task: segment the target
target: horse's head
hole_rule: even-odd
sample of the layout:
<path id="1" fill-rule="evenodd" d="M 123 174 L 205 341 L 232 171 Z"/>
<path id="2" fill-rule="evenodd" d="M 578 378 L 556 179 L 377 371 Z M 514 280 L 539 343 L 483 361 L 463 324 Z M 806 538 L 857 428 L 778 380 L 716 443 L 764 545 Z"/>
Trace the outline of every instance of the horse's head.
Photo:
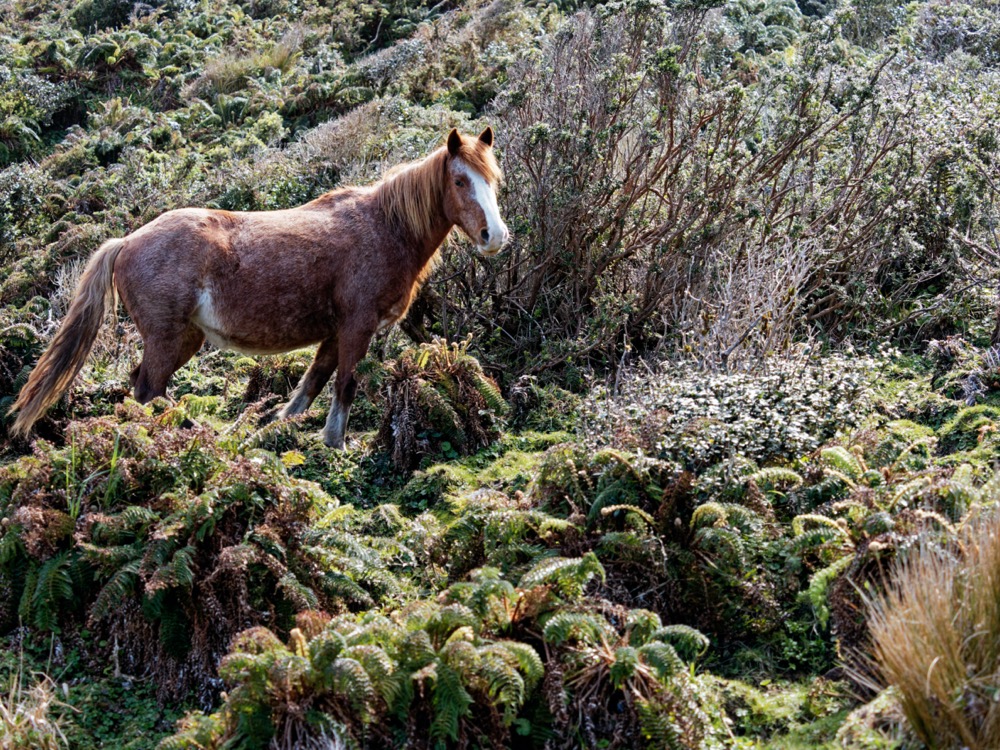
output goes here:
<path id="1" fill-rule="evenodd" d="M 480 253 L 489 256 L 495 255 L 509 238 L 509 232 L 500 215 L 496 193 L 501 174 L 493 153 L 493 131 L 488 126 L 477 138 L 465 137 L 453 129 L 448 137 L 447 146 L 448 153 L 444 203 L 445 214 L 448 220 L 460 227 L 476 245 Z"/>

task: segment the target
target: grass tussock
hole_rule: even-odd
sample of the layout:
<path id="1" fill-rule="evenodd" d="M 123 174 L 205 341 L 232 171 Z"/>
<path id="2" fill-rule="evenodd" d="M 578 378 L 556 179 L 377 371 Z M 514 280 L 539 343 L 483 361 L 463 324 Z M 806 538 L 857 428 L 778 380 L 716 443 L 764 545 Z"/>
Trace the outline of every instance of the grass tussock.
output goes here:
<path id="1" fill-rule="evenodd" d="M 896 686 L 907 721 L 917 735 L 930 748 L 966 747 L 975 750 L 1000 747 L 1000 705 L 997 701 L 997 676 L 1000 669 L 1000 526 L 995 515 L 978 519 L 960 533 L 953 548 L 947 549 L 928 545 L 920 547 L 898 570 L 888 590 L 871 604 L 870 613 L 875 656 L 885 680 Z"/>
<path id="2" fill-rule="evenodd" d="M 0 700 L 0 750 L 60 750 L 68 745 L 63 730 L 62 721 L 51 709 L 62 704 L 56 697 L 56 685 L 47 675 L 27 688 L 23 685 L 22 674 L 20 669 L 11 676 Z"/>

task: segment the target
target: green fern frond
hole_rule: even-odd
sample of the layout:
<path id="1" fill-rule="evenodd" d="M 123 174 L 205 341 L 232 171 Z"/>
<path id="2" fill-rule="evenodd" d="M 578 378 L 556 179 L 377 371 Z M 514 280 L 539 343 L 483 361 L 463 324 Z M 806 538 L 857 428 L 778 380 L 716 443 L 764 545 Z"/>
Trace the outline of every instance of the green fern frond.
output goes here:
<path id="1" fill-rule="evenodd" d="M 347 642 L 343 635 L 330 628 L 326 628 L 309 641 L 308 648 L 309 661 L 312 669 L 316 671 L 321 685 L 328 687 L 328 675 L 333 663 L 347 650 Z"/>
<path id="2" fill-rule="evenodd" d="M 126 564 L 116 571 L 102 588 L 91 608 L 91 614 L 95 619 L 100 620 L 117 611 L 122 604 L 136 595 L 138 589 L 141 560 L 135 559 Z"/>
<path id="3" fill-rule="evenodd" d="M 649 750 L 687 750 L 683 738 L 683 733 L 673 720 L 672 712 L 665 710 L 665 707 L 655 702 L 637 698 L 636 707 L 643 735 L 647 741 Z"/>
<path id="4" fill-rule="evenodd" d="M 498 645 L 490 645 L 478 649 L 479 664 L 477 670 L 478 677 L 485 682 L 487 694 L 494 704 L 504 708 L 504 723 L 509 724 L 516 716 L 517 712 L 524 703 L 528 690 L 525 680 L 520 673 L 518 661 L 512 652 Z"/>
<path id="5" fill-rule="evenodd" d="M 689 659 L 694 659 L 705 653 L 711 644 L 709 638 L 695 628 L 681 624 L 674 624 L 659 629 L 650 634 L 648 642 L 660 641 L 673 645 L 687 655 Z"/>
<path id="6" fill-rule="evenodd" d="M 254 449 L 264 448 L 274 450 L 291 441 L 298 432 L 298 426 L 296 422 L 288 420 L 277 420 L 259 428 L 246 437 L 240 444 L 240 449 L 245 452 Z"/>
<path id="7" fill-rule="evenodd" d="M 472 627 L 478 625 L 479 621 L 474 612 L 469 607 L 456 603 L 442 607 L 429 618 L 424 627 L 427 633 L 435 643 L 441 644 L 457 629 L 465 627 Z"/>
<path id="8" fill-rule="evenodd" d="M 289 570 L 277 582 L 277 586 L 292 605 L 299 610 L 316 609 L 319 605 L 315 592 L 303 583 Z"/>
<path id="9" fill-rule="evenodd" d="M 502 640 L 494 643 L 492 648 L 502 648 L 516 660 L 519 670 L 523 674 L 526 688 L 530 691 L 541 681 L 545 674 L 545 667 L 535 648 L 528 644 L 517 641 Z"/>
<path id="10" fill-rule="evenodd" d="M 32 623 L 39 629 L 48 631 L 55 629 L 59 617 L 61 604 L 72 602 L 74 598 L 73 578 L 71 572 L 71 567 L 74 561 L 73 553 L 67 550 L 45 561 L 39 568 L 31 597 L 29 610 Z"/>
<path id="11" fill-rule="evenodd" d="M 436 659 L 437 653 L 427 632 L 423 630 L 417 630 L 407 634 L 398 646 L 397 657 L 401 667 L 411 670 L 418 670 Z"/>
<path id="12" fill-rule="evenodd" d="M 822 464 L 839 472 L 854 482 L 860 479 L 866 468 L 854 454 L 842 446 L 832 446 L 821 449 L 819 459 Z"/>
<path id="13" fill-rule="evenodd" d="M 20 536 L 21 526 L 13 525 L 0 539 L 0 565 L 5 566 L 24 553 L 24 546 Z"/>
<path id="14" fill-rule="evenodd" d="M 654 669 L 660 682 L 666 683 L 675 676 L 685 672 L 685 665 L 675 650 L 670 644 L 660 641 L 653 641 L 636 649 L 637 657 Z"/>
<path id="15" fill-rule="evenodd" d="M 550 618 L 545 624 L 543 631 L 543 638 L 547 644 L 559 645 L 571 641 L 576 641 L 594 645 L 603 642 L 615 641 L 617 635 L 609 623 L 601 616 L 589 613 L 571 612 L 559 612 Z"/>
<path id="16" fill-rule="evenodd" d="M 395 667 L 391 659 L 381 647 L 373 645 L 363 644 L 346 647 L 343 652 L 343 657 L 355 660 L 361 665 L 376 691 L 382 698 L 387 705 L 392 705 L 396 696 L 397 685 L 392 679 Z"/>
<path id="17" fill-rule="evenodd" d="M 646 642 L 651 635 L 663 628 L 661 618 L 655 613 L 648 610 L 635 608 L 629 611 L 626 620 L 626 628 L 628 633 L 630 645 L 637 646 Z"/>
<path id="18" fill-rule="evenodd" d="M 481 371 L 473 371 L 471 374 L 471 380 L 476 390 L 482 397 L 489 409 L 498 415 L 503 415 L 507 413 L 509 407 L 508 406 L 495 382 L 481 373 Z"/>
<path id="19" fill-rule="evenodd" d="M 847 532 L 840 523 L 836 520 L 820 514 L 802 514 L 792 519 L 792 529 L 793 535 L 798 536 L 805 534 L 807 530 L 807 526 L 818 526 L 828 528 L 838 535 L 846 537 Z"/>
<path id="20" fill-rule="evenodd" d="M 325 683 L 331 687 L 334 692 L 345 696 L 354 710 L 367 712 L 372 705 L 377 695 L 375 688 L 371 679 L 361 663 L 351 658 L 338 658 L 326 669 Z"/>
<path id="21" fill-rule="evenodd" d="M 693 529 L 698 529 L 706 527 L 727 525 L 728 523 L 730 504 L 715 502 L 707 502 L 697 507 L 692 514 L 689 526 Z"/>
<path id="22" fill-rule="evenodd" d="M 918 477 L 904 484 L 898 488 L 891 498 L 886 508 L 888 510 L 892 510 L 901 505 L 905 507 L 911 504 L 931 485 L 932 481 L 930 477 L 925 476 Z"/>
<path id="23" fill-rule="evenodd" d="M 593 552 L 589 552 L 580 558 L 570 558 L 556 557 L 542 560 L 522 576 L 519 585 L 521 589 L 529 589 L 539 585 L 550 583 L 557 585 L 561 592 L 569 596 L 579 596 L 589 581 L 596 577 L 605 580 L 605 571 Z"/>
<path id="24" fill-rule="evenodd" d="M 695 545 L 700 549 L 730 558 L 735 565 L 744 565 L 746 552 L 744 542 L 740 534 L 729 528 L 722 528 L 708 527 L 699 529 L 695 535 Z"/>
<path id="25" fill-rule="evenodd" d="M 806 592 L 806 596 L 811 604 L 821 628 L 826 629 L 830 614 L 827 594 L 830 585 L 843 571 L 847 569 L 854 559 L 850 554 L 839 559 L 825 568 L 813 574 Z"/>
<path id="26" fill-rule="evenodd" d="M 601 509 L 601 516 L 607 516 L 620 511 L 623 511 L 629 514 L 633 514 L 650 526 L 655 528 L 656 522 L 652 515 L 645 511 L 633 505 L 625 504 L 607 506 Z"/>
<path id="27" fill-rule="evenodd" d="M 461 675 L 454 669 L 446 664 L 438 663 L 435 671 L 432 702 L 434 714 L 430 729 L 430 735 L 433 740 L 454 740 L 458 739 L 459 721 L 469 713 L 473 699 L 463 685 Z"/>
<path id="28" fill-rule="evenodd" d="M 623 646 L 615 649 L 614 659 L 609 670 L 609 675 L 612 685 L 617 689 L 622 689 L 626 681 L 630 679 L 635 673 L 639 665 L 639 654 L 636 648 L 629 646 Z"/>
<path id="29" fill-rule="evenodd" d="M 759 486 L 770 487 L 774 488 L 783 486 L 790 487 L 801 485 L 804 480 L 798 473 L 790 469 L 783 467 L 768 467 L 759 470 L 750 475 L 747 480 L 752 481 Z"/>

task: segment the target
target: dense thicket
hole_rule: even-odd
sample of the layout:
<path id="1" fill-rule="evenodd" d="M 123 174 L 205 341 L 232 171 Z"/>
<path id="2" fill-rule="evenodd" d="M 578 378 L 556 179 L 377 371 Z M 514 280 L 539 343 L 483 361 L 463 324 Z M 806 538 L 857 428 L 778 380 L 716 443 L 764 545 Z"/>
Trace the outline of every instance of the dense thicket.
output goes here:
<path id="1" fill-rule="evenodd" d="M 618 0 L 606 3 L 533 0 L 20 0 L 0 6 L 0 633 L 1 747 L 244 748 L 283 747 L 883 747 L 991 743 L 998 660 L 988 600 L 962 587 L 964 561 L 980 560 L 982 587 L 992 586 L 990 525 L 1000 498 L 1000 324 L 999 305 L 1000 6 L 996 0 Z M 295 206 L 339 185 L 372 183 L 387 167 L 428 154 L 450 128 L 493 126 L 505 176 L 499 202 L 514 239 L 496 258 L 479 257 L 456 235 L 401 326 L 377 339 L 358 372 L 362 387 L 347 453 L 329 452 L 316 436 L 325 404 L 293 420 L 272 420 L 309 363 L 308 351 L 258 359 L 207 349 L 175 375 L 169 402 L 133 403 L 127 381 L 142 343 L 125 315 L 106 326 L 80 379 L 26 442 L 8 440 L 6 409 L 59 322 L 88 253 L 172 208 L 194 205 L 253 211 Z M 938 658 L 950 660 L 933 685 L 920 678 Z"/>

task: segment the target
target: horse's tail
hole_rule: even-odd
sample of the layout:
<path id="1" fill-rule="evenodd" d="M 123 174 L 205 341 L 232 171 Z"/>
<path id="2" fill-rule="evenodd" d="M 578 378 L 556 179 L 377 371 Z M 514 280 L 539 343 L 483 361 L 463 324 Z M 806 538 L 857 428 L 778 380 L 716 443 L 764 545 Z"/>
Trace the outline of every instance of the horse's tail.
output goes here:
<path id="1" fill-rule="evenodd" d="M 115 261 L 123 246 L 123 239 L 113 239 L 106 242 L 90 259 L 78 285 L 74 299 L 62 324 L 30 375 L 10 411 L 18 413 L 10 432 L 15 435 L 25 435 L 50 406 L 54 404 L 69 386 L 84 365 L 102 324 L 107 306 L 115 297 L 113 274 Z"/>

